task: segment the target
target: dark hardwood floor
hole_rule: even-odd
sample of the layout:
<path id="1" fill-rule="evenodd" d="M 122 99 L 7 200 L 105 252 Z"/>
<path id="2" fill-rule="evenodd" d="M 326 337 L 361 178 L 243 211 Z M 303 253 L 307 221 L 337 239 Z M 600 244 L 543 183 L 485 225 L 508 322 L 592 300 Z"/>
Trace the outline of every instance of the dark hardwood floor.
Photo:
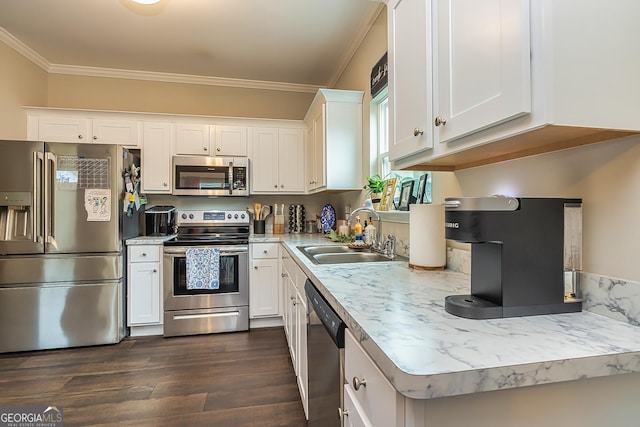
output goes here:
<path id="1" fill-rule="evenodd" d="M 282 328 L 268 328 L 236 333 L 167 338 L 158 337 L 128 338 L 116 345 L 7 354 L 0 355 L 0 406 L 49 405 L 63 406 L 64 426 L 117 425 L 146 426 L 200 426 L 241 427 L 302 426 L 306 424 L 284 334 Z"/>

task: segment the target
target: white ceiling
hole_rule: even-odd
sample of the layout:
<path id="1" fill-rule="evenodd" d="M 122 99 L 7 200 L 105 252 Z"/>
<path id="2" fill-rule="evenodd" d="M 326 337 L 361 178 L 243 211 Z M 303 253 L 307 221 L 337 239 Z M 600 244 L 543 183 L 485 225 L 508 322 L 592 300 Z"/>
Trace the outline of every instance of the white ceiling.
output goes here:
<path id="1" fill-rule="evenodd" d="M 0 0 L 0 38 L 51 72 L 93 75 L 139 75 L 166 80 L 197 76 L 236 86 L 259 87 L 261 82 L 287 90 L 314 91 L 316 87 L 333 85 L 383 6 L 372 0 L 161 0 L 159 4 L 148 6 L 138 5 L 126 0 Z"/>

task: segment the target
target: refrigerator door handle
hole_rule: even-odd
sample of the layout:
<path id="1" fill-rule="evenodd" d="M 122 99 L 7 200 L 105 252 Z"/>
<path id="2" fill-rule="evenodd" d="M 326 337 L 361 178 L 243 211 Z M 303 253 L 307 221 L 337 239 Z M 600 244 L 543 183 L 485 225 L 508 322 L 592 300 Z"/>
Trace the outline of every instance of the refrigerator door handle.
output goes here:
<path id="1" fill-rule="evenodd" d="M 46 243 L 51 244 L 55 249 L 59 249 L 54 235 L 55 219 L 55 189 L 54 185 L 56 181 L 57 167 L 57 157 L 52 152 L 47 152 L 46 155 L 47 162 L 51 165 L 44 177 L 45 187 L 45 209 L 44 213 L 45 217 L 45 221 Z"/>
<path id="2" fill-rule="evenodd" d="M 42 198 L 41 191 L 41 179 L 44 161 L 44 153 L 40 151 L 41 152 L 33 152 L 33 180 L 32 203 L 32 232 L 33 242 L 42 244 L 44 240 L 42 231 L 43 229 L 43 220 L 40 203 Z"/>

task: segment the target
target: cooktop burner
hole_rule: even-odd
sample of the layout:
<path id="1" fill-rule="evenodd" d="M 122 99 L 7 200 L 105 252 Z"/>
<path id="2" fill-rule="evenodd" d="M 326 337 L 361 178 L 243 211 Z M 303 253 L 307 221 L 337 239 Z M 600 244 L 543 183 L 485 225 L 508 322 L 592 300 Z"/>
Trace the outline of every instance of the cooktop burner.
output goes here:
<path id="1" fill-rule="evenodd" d="M 225 211 L 203 210 L 184 210 L 178 212 L 176 220 L 178 230 L 176 237 L 163 243 L 168 246 L 181 245 L 191 246 L 196 245 L 234 245 L 247 244 L 249 236 L 249 216 L 246 211 L 234 210 Z"/>

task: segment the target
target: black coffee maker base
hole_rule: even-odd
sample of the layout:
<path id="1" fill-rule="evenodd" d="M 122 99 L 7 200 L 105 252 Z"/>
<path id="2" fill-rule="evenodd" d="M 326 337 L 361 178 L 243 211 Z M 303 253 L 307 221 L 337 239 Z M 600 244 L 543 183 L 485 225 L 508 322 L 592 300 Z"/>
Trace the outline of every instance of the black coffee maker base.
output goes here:
<path id="1" fill-rule="evenodd" d="M 460 317 L 474 319 L 482 319 L 503 318 L 503 307 L 477 297 L 472 295 L 452 295 L 445 298 L 445 310 L 449 313 Z"/>
<path id="2" fill-rule="evenodd" d="M 578 312 L 582 311 L 582 305 L 581 301 L 569 302 L 554 304 L 528 305 L 526 306 L 500 306 L 473 295 L 453 295 L 445 297 L 445 310 L 449 313 L 460 317 L 472 319 L 489 319 L 551 314 L 556 314 Z"/>

